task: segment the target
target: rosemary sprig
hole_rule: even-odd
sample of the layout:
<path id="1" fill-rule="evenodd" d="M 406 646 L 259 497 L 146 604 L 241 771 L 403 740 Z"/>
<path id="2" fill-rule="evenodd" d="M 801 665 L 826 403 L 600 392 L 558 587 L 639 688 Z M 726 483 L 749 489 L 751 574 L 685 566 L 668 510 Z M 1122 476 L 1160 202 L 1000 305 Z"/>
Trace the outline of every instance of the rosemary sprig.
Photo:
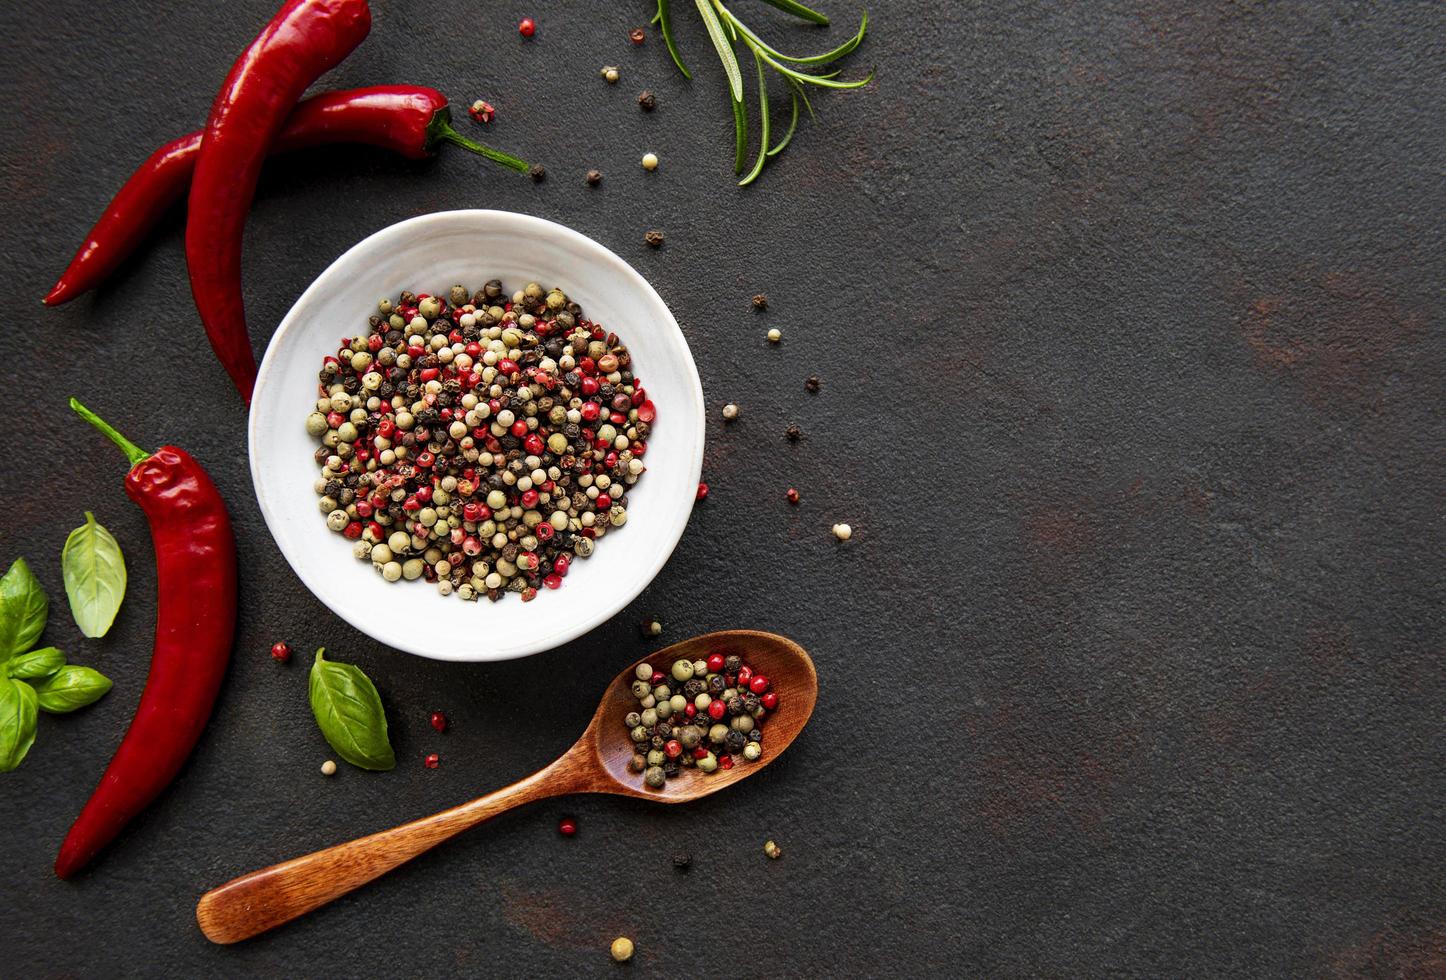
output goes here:
<path id="1" fill-rule="evenodd" d="M 818 71 L 856 50 L 864 38 L 869 20 L 865 11 L 857 32 L 837 47 L 818 55 L 793 56 L 776 49 L 750 28 L 720 0 L 695 0 L 699 14 L 722 64 L 727 79 L 735 126 L 735 173 L 743 174 L 748 148 L 748 113 L 744 98 L 744 85 L 736 48 L 740 41 L 753 58 L 757 76 L 761 139 L 753 167 L 739 181 L 740 187 L 756 181 L 767 163 L 790 144 L 798 124 L 800 102 L 811 118 L 815 116 L 805 86 L 836 89 L 860 88 L 874 78 L 872 70 L 863 80 L 839 80 L 838 70 Z M 770 106 L 765 67 L 781 75 L 790 89 L 791 112 L 789 125 L 777 143 L 770 147 Z M 680 57 L 673 35 L 669 0 L 656 0 L 657 7 L 653 22 L 659 26 L 669 55 L 685 78 L 693 77 Z M 794 0 L 763 0 L 778 9 L 814 24 L 828 25 L 828 17 Z"/>

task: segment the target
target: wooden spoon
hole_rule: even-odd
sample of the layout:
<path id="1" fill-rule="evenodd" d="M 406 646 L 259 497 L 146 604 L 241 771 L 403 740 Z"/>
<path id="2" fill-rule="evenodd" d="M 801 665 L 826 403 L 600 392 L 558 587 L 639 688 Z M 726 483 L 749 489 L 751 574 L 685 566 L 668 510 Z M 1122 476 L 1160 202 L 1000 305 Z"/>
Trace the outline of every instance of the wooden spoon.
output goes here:
<path id="1" fill-rule="evenodd" d="M 440 813 L 246 874 L 204 894 L 197 905 L 197 921 L 206 937 L 216 943 L 234 943 L 267 931 L 348 893 L 461 832 L 520 805 L 547 798 L 578 793 L 607 793 L 671 803 L 685 802 L 717 792 L 757 772 L 780 755 L 803 729 L 817 701 L 817 676 L 811 659 L 799 645 L 779 635 L 747 630 L 731 630 L 699 636 L 661 650 L 629 667 L 609 685 L 586 731 L 569 750 L 549 766 L 509 786 Z M 638 705 L 630 689 L 637 665 L 646 662 L 666 674 L 676 659 L 702 660 L 712 653 L 736 654 L 770 680 L 780 704 L 762 724 L 765 734 L 761 759 L 706 774 L 690 767 L 655 791 L 645 786 L 641 775 L 627 771 L 634 751 L 622 719 Z"/>

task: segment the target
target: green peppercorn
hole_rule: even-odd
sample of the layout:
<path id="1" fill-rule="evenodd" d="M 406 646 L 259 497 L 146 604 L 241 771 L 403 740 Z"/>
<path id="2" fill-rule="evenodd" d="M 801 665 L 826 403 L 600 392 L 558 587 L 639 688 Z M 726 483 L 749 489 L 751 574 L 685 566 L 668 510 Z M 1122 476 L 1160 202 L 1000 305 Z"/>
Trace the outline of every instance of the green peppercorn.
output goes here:
<path id="1" fill-rule="evenodd" d="M 630 736 L 634 742 L 642 742 L 649 739 L 650 734 L 645 727 L 640 725 L 633 728 L 630 733 Z"/>
<path id="2" fill-rule="evenodd" d="M 633 682 L 631 686 L 632 693 L 636 698 L 641 699 L 650 695 L 652 690 L 652 686 L 645 681 L 640 679 Z"/>
<path id="3" fill-rule="evenodd" d="M 646 767 L 646 761 L 644 756 L 635 753 L 630 760 L 628 766 L 630 772 L 635 773 L 641 773 Z"/>
<path id="4" fill-rule="evenodd" d="M 761 755 L 761 745 L 757 742 L 749 742 L 743 747 L 742 754 L 745 760 L 750 761 L 756 761 Z"/>
<path id="5" fill-rule="evenodd" d="M 688 725 L 679 729 L 676 733 L 678 739 L 683 748 L 690 750 L 694 749 L 700 744 L 703 734 L 701 730 L 698 726 Z"/>
<path id="6" fill-rule="evenodd" d="M 694 664 L 684 659 L 679 659 L 672 665 L 671 672 L 672 677 L 681 682 L 687 682 L 691 680 L 694 674 Z"/>
<path id="7" fill-rule="evenodd" d="M 651 749 L 646 756 L 646 762 L 648 766 L 659 766 L 663 765 L 666 759 L 665 753 L 659 749 Z"/>
<path id="8" fill-rule="evenodd" d="M 645 662 L 638 665 L 635 669 L 635 675 L 639 680 L 650 681 L 653 673 L 653 667 L 649 664 Z"/>
<path id="9" fill-rule="evenodd" d="M 707 672 L 707 662 L 703 658 L 692 662 L 693 674 L 700 678 L 706 678 Z"/>
<path id="10" fill-rule="evenodd" d="M 715 744 L 723 744 L 729 732 L 728 726 L 721 724 L 714 724 L 709 730 L 708 735 L 709 741 Z"/>
<path id="11" fill-rule="evenodd" d="M 641 712 L 641 725 L 650 729 L 657 724 L 658 719 L 658 715 L 655 708 L 647 708 Z"/>
<path id="12" fill-rule="evenodd" d="M 684 695 L 680 694 L 675 694 L 669 699 L 672 711 L 675 713 L 681 713 L 685 712 L 688 701 Z"/>
<path id="13" fill-rule="evenodd" d="M 711 751 L 707 755 L 697 760 L 697 766 L 701 771 L 710 773 L 715 771 L 718 767 L 718 761 L 716 756 Z"/>
<path id="14" fill-rule="evenodd" d="M 665 772 L 661 766 L 649 766 L 644 773 L 644 780 L 647 786 L 654 788 L 660 788 L 665 784 L 666 780 Z"/>
<path id="15" fill-rule="evenodd" d="M 628 713 L 625 717 L 624 722 L 626 727 L 630 729 L 635 728 L 641 724 L 641 717 L 639 712 L 634 711 Z"/>

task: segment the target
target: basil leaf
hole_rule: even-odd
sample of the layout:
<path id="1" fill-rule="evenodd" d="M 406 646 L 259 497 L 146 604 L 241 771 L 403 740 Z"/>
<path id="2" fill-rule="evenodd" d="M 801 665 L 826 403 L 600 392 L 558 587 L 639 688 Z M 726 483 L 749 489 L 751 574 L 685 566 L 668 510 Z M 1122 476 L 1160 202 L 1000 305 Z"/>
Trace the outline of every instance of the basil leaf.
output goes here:
<path id="1" fill-rule="evenodd" d="M 0 772 L 11 772 L 20 764 L 34 743 L 37 726 L 37 697 L 35 691 L 25 682 L 0 677 Z"/>
<path id="2" fill-rule="evenodd" d="M 389 743 L 386 718 L 379 695 L 374 685 L 357 666 L 324 660 L 324 648 L 318 650 L 309 675 L 309 702 L 325 740 L 344 760 L 363 769 L 388 770 L 395 766 L 395 756 Z"/>
<path id="3" fill-rule="evenodd" d="M 103 636 L 111 626 L 125 594 L 127 578 L 122 552 L 114 537 L 87 510 L 85 524 L 71 532 L 62 551 L 62 572 L 72 614 L 82 633 L 91 638 Z"/>
<path id="4" fill-rule="evenodd" d="M 52 646 L 32 651 L 14 658 L 4 665 L 5 672 L 11 677 L 19 679 L 42 679 L 51 676 L 65 665 L 65 657 L 61 651 Z"/>
<path id="5" fill-rule="evenodd" d="M 41 586 L 22 557 L 15 561 L 0 581 L 0 661 L 4 661 L 31 648 L 43 631 L 48 613 L 48 598 Z"/>
<path id="6" fill-rule="evenodd" d="M 70 712 L 86 706 L 96 701 L 111 689 L 112 683 L 107 677 L 88 667 L 69 665 L 63 667 L 53 675 L 36 685 L 39 707 L 47 712 L 57 714 Z"/>

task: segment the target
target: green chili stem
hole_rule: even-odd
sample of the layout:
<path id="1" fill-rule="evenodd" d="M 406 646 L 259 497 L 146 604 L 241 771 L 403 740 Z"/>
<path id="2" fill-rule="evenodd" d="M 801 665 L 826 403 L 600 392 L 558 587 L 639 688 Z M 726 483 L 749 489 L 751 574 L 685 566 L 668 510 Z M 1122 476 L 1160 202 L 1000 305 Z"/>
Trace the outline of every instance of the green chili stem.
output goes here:
<path id="1" fill-rule="evenodd" d="M 132 443 L 111 426 L 72 396 L 69 400 L 69 406 L 79 415 L 106 436 L 124 452 L 132 467 L 149 458 L 152 454 Z"/>
<path id="2" fill-rule="evenodd" d="M 531 166 L 523 160 L 470 139 L 459 133 L 451 124 L 449 115 L 444 110 L 435 116 L 429 126 L 429 135 L 432 140 L 445 140 L 511 169 L 523 173 L 527 173 Z"/>

